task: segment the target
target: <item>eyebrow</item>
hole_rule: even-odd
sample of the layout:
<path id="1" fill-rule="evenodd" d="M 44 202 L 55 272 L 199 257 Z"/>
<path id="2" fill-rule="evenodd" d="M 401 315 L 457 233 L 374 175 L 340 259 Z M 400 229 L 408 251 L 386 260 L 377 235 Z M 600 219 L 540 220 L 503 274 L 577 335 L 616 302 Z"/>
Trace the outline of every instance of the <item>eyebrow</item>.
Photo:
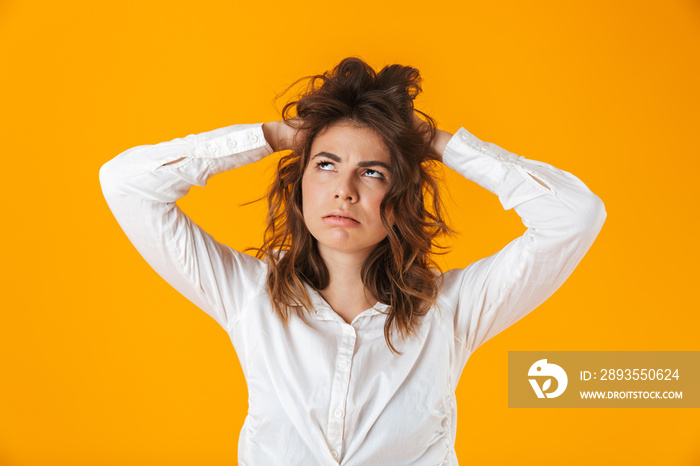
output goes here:
<path id="1" fill-rule="evenodd" d="M 365 168 L 366 167 L 376 166 L 380 166 L 384 168 L 390 172 L 391 170 L 390 166 L 383 162 L 379 161 L 369 160 L 371 161 L 362 161 L 358 163 L 358 166 Z M 336 162 L 342 162 L 342 158 L 334 154 L 328 152 L 322 151 L 313 156 L 312 160 L 320 156 L 324 156 Z"/>

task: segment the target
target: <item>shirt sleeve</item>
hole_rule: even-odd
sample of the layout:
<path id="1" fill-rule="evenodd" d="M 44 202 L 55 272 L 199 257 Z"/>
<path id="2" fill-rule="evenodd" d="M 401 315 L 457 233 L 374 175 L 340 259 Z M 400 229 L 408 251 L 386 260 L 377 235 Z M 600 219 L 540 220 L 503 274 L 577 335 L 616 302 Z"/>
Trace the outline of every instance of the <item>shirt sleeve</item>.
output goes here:
<path id="1" fill-rule="evenodd" d="M 189 218 L 176 204 L 177 200 L 185 196 L 193 185 L 205 186 L 210 176 L 262 159 L 274 151 L 264 138 L 262 123 L 235 125 L 152 145 L 142 145 L 126 150 L 104 164 L 99 170 L 99 178 L 103 194 L 112 213 L 128 238 L 146 261 L 164 280 L 228 331 L 240 314 L 247 290 L 255 289 L 254 283 L 264 270 L 263 262 L 217 241 Z"/>
<path id="2" fill-rule="evenodd" d="M 514 208 L 527 229 L 523 235 L 513 240 L 497 253 L 477 261 L 462 269 L 453 269 L 445 273 L 441 301 L 454 312 L 454 331 L 458 349 L 462 355 L 458 363 L 460 372 L 469 355 L 485 342 L 525 316 L 552 295 L 571 274 L 591 246 L 601 229 L 607 215 L 602 200 L 574 175 L 545 163 L 527 159 L 507 151 L 492 143 L 482 141 L 461 127 L 447 144 L 443 154 L 444 164 L 498 196 L 505 211 Z"/>

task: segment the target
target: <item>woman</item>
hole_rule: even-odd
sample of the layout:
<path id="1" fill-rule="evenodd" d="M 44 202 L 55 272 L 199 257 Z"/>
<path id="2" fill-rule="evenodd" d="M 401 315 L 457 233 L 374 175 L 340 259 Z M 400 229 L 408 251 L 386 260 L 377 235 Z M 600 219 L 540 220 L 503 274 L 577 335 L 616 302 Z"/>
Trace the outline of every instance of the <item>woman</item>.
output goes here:
<path id="1" fill-rule="evenodd" d="M 249 411 L 239 438 L 239 465 L 457 465 L 454 445 L 457 412 L 454 392 L 467 359 L 480 345 L 530 312 L 557 290 L 578 264 L 602 228 L 606 215 L 602 201 L 574 176 L 545 163 L 525 159 L 477 138 L 462 127 L 454 135 L 436 128 L 432 119 L 412 106 L 420 90 L 420 76 L 416 69 L 393 64 L 377 73 L 359 58 L 346 58 L 330 72 L 313 77 L 297 101 L 286 104 L 279 122 L 235 125 L 158 144 L 137 146 L 120 154 L 100 169 L 100 180 L 106 200 L 123 230 L 147 262 L 169 283 L 227 330 L 239 358 L 249 390 Z M 218 242 L 183 213 L 175 203 L 194 185 L 204 186 L 210 177 L 286 149 L 293 151 L 282 157 L 268 195 L 269 211 L 264 243 L 255 258 Z M 437 237 L 451 231 L 443 221 L 439 192 L 431 168 L 439 161 L 497 195 L 505 209 L 515 208 L 528 230 L 497 253 L 462 268 L 440 273 L 430 259 Z"/>

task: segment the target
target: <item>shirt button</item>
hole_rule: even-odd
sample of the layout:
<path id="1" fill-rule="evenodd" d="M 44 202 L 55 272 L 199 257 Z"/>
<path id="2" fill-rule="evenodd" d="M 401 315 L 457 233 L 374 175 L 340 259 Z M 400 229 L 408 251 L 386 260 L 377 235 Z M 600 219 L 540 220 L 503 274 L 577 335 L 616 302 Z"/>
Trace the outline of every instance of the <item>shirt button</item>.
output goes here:
<path id="1" fill-rule="evenodd" d="M 227 139 L 227 144 L 230 149 L 234 149 L 235 148 L 237 144 L 235 140 L 230 138 Z"/>
<path id="2" fill-rule="evenodd" d="M 339 366 L 342 368 L 346 368 L 348 365 L 348 361 L 343 359 L 339 361 Z"/>
<path id="3" fill-rule="evenodd" d="M 254 143 L 258 141 L 258 136 L 255 134 L 251 133 L 250 138 L 250 140 Z"/>
<path id="4" fill-rule="evenodd" d="M 341 417 L 343 415 L 343 411 L 339 409 L 336 409 L 334 412 L 335 417 Z"/>
<path id="5" fill-rule="evenodd" d="M 206 148 L 209 154 L 216 154 L 217 150 L 216 146 L 215 146 L 211 144 L 207 144 Z"/>
<path id="6" fill-rule="evenodd" d="M 502 161 L 506 161 L 508 160 L 508 156 L 504 154 L 500 154 L 498 157 L 499 160 Z"/>
<path id="7" fill-rule="evenodd" d="M 338 459 L 338 455 L 339 456 L 337 451 L 333 450 L 334 451 L 331 451 L 332 456 L 336 459 Z"/>
<path id="8" fill-rule="evenodd" d="M 480 147 L 480 149 L 481 151 L 486 152 L 489 150 L 489 146 L 485 144 Z"/>
<path id="9" fill-rule="evenodd" d="M 468 138 L 468 133 L 464 132 L 461 133 L 461 137 L 463 140 L 467 140 Z"/>

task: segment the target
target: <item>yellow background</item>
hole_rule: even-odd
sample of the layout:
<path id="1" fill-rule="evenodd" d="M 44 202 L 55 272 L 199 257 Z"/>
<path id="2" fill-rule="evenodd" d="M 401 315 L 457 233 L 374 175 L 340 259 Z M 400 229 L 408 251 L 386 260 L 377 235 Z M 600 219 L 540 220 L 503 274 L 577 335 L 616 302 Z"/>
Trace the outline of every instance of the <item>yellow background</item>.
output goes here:
<path id="1" fill-rule="evenodd" d="M 354 2 L 92 1 L 35 2 L 0 1 L 0 102 L 3 306 L 0 315 L 0 465 L 235 465 L 238 435 L 247 411 L 247 392 L 237 357 L 225 331 L 155 274 L 128 241 L 108 209 L 98 183 L 99 166 L 126 149 L 239 123 L 254 123 L 279 119 L 272 98 L 295 79 L 329 69 L 345 56 L 357 55 L 379 68 L 392 62 L 416 66 L 424 78 L 424 91 L 417 104 L 452 134 L 462 125 L 478 137 L 529 158 L 543 161 L 575 174 L 604 200 L 609 217 L 598 239 L 569 280 L 544 305 L 473 353 L 457 391 L 459 412 L 456 448 L 461 464 L 700 465 L 700 412 L 696 409 L 507 409 L 507 350 L 700 350 L 697 297 L 698 223 L 700 4 L 696 1 L 548 1 Z M 263 193 L 275 161 L 271 158 L 215 177 L 180 201 L 181 208 L 219 240 L 239 249 L 259 245 L 265 203 L 238 207 Z M 525 230 L 514 211 L 504 211 L 495 196 L 451 171 L 447 173 L 450 219 L 461 234 L 443 266 L 460 267 L 495 252 Z"/>

